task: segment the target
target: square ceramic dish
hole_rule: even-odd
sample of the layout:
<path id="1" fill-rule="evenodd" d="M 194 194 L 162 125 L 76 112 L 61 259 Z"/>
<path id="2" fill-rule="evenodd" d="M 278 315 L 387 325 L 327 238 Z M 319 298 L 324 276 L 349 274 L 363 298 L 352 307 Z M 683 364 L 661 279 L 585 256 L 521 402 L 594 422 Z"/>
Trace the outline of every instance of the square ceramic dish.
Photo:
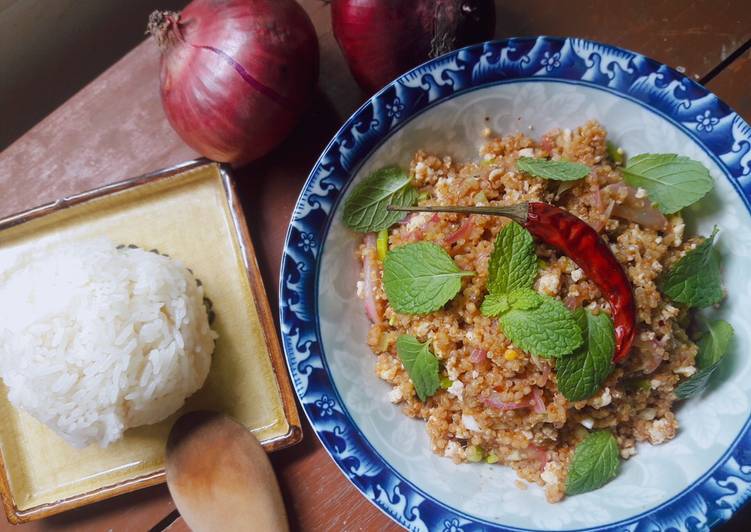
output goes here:
<path id="1" fill-rule="evenodd" d="M 146 249 L 156 248 L 182 261 L 193 270 L 214 303 L 216 318 L 213 327 L 219 334 L 209 375 L 203 388 L 190 398 L 182 410 L 159 424 L 130 429 L 121 440 L 104 449 L 94 446 L 77 450 L 25 412 L 15 409 L 7 399 L 7 390 L 0 381 L 0 485 L 7 518 L 13 523 L 34 520 L 164 481 L 164 445 L 172 423 L 181 411 L 211 408 L 229 414 L 250 428 L 269 452 L 299 442 L 302 436 L 299 420 L 247 226 L 227 168 L 214 163 L 195 161 L 153 174 L 113 184 L 49 204 L 0 221 L 0 267 L 21 253 L 92 237 L 105 236 L 118 243 L 135 244 Z"/>

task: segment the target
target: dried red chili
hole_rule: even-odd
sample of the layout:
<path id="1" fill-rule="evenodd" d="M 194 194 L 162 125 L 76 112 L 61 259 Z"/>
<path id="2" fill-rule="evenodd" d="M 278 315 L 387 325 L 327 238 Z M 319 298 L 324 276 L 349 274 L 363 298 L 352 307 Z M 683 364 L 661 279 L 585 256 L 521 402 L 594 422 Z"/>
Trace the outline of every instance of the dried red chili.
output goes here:
<path id="1" fill-rule="evenodd" d="M 610 306 L 615 329 L 616 343 L 614 362 L 622 361 L 629 353 L 635 334 L 635 304 L 631 284 L 622 266 L 617 260 L 608 246 L 591 226 L 579 218 L 555 206 L 539 202 L 528 202 L 506 207 L 490 207 L 452 206 L 389 208 L 391 210 L 464 213 L 505 216 L 521 224 L 534 236 L 559 250 L 573 260 L 598 287 Z"/>

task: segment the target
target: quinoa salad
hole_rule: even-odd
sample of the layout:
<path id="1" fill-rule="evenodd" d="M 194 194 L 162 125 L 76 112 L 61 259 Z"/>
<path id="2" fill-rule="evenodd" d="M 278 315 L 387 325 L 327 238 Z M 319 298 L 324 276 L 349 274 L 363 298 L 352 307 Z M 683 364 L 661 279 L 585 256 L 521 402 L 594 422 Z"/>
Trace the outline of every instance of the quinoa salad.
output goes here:
<path id="1" fill-rule="evenodd" d="M 717 307 L 725 296 L 719 280 L 719 259 L 713 246 L 717 229 L 709 236 L 688 236 L 680 208 L 700 200 L 713 185 L 708 171 L 698 162 L 672 154 L 628 155 L 608 141 L 604 128 L 593 120 L 575 129 L 554 129 L 536 140 L 520 133 L 503 136 L 486 129 L 477 161 L 462 162 L 428 150 L 415 152 L 408 170 L 389 167 L 365 179 L 382 192 L 381 202 L 357 202 L 367 192 L 367 182 L 354 188 L 345 204 L 344 223 L 364 234 L 356 253 L 363 270 L 356 289 L 371 323 L 367 342 L 375 357 L 375 374 L 390 385 L 387 397 L 408 416 L 424 420 L 433 452 L 457 463 L 482 462 L 511 467 L 518 473 L 517 488 L 540 485 L 550 503 L 601 486 L 616 476 L 620 462 L 638 455 L 637 443 L 661 444 L 678 436 L 680 429 L 675 410 L 681 400 L 701 393 L 727 349 L 733 329 L 727 322 L 696 319 L 696 309 Z M 407 208 L 539 206 L 565 212 L 573 233 L 583 228 L 597 237 L 564 236 L 583 240 L 564 248 L 531 227 L 529 219 L 473 212 L 395 212 L 383 210 L 385 203 Z M 562 252 L 569 248 L 610 257 L 615 269 L 604 272 L 586 256 Z M 682 199 L 670 177 L 677 164 L 693 193 Z M 606 285 L 621 276 L 631 308 Z M 604 459 L 606 473 L 594 471 L 594 455 Z M 433 268 L 429 285 L 421 273 L 427 263 Z M 655 167 L 669 170 L 655 177 Z"/>

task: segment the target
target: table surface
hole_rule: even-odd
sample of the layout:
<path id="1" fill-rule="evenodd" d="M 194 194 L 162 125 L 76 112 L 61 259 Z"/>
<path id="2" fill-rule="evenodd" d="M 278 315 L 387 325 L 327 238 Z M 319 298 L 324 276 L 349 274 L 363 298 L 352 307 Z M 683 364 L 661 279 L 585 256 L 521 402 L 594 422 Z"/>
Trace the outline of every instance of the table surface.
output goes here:
<path id="1" fill-rule="evenodd" d="M 100 185 L 162 168 L 198 156 L 174 134 L 163 115 L 158 93 L 158 55 L 155 44 L 147 41 L 140 45 L 3 152 L 0 156 L 0 217 Z M 576 36 L 598 40 L 638 51 L 677 68 L 709 87 L 748 120 L 751 116 L 751 13 L 745 0 L 599 2 L 595 0 L 570 0 L 563 11 L 558 3 L 545 0 L 498 2 L 496 38 L 542 34 Z M 332 35 L 328 6 L 321 0 L 301 0 L 317 29 L 321 51 L 321 77 L 314 103 L 292 136 L 268 157 L 236 171 L 239 189 L 273 310 L 277 308 L 278 270 L 287 223 L 301 186 L 319 153 L 340 125 L 365 98 L 354 83 Z M 300 445 L 275 453 L 271 458 L 280 482 L 294 530 L 389 530 L 399 528 L 357 492 L 329 458 L 306 422 L 304 440 Z M 155 529 L 188 530 L 178 514 L 165 486 L 157 486 L 43 520 L 18 526 L 17 530 L 137 531 Z M 751 509 L 745 508 L 724 529 L 741 531 L 751 519 Z M 0 517 L 0 531 L 11 529 Z"/>

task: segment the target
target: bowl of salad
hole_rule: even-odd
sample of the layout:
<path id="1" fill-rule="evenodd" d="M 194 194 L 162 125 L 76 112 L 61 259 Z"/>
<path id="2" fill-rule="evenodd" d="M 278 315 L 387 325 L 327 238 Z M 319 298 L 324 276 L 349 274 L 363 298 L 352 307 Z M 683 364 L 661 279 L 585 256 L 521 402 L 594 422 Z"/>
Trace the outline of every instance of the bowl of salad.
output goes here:
<path id="1" fill-rule="evenodd" d="M 640 54 L 585 40 L 541 37 L 489 42 L 456 51 L 415 68 L 377 93 L 346 122 L 318 160 L 300 196 L 289 227 L 281 271 L 280 319 L 289 369 L 304 411 L 334 461 L 366 497 L 406 528 L 423 530 L 660 528 L 709 527 L 728 519 L 751 493 L 749 407 L 751 362 L 741 355 L 750 341 L 744 320 L 750 287 L 743 270 L 750 237 L 751 127 L 719 99 L 685 76 Z"/>

